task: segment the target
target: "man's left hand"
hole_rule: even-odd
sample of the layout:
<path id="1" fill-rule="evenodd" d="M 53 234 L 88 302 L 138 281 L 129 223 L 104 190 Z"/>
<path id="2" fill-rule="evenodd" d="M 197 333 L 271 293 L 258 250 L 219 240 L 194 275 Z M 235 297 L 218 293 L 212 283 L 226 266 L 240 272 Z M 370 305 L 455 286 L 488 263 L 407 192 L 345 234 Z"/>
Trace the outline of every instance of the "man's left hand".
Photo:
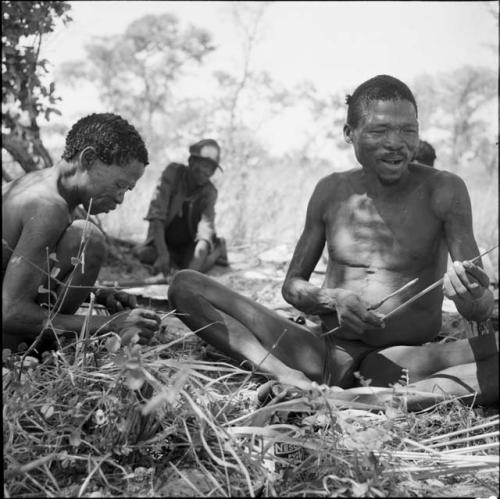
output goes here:
<path id="1" fill-rule="evenodd" d="M 482 297 L 489 285 L 489 278 L 485 271 L 480 267 L 468 261 L 459 262 L 455 261 L 450 269 L 444 276 L 443 283 L 443 291 L 446 296 L 454 301 L 469 300 L 476 300 Z"/>
<path id="2" fill-rule="evenodd" d="M 131 309 L 136 308 L 137 304 L 136 296 L 111 288 L 100 288 L 96 294 L 96 303 L 100 304 L 105 306 L 111 314 L 117 313 L 126 309 Z"/>

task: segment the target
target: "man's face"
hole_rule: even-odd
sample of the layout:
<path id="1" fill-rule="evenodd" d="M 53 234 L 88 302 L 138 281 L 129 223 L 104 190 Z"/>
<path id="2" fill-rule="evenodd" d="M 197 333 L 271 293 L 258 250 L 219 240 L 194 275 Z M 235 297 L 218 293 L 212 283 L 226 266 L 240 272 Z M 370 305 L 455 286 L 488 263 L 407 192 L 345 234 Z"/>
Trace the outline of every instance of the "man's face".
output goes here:
<path id="1" fill-rule="evenodd" d="M 418 147 L 419 142 L 418 131 L 418 122 L 415 107 L 409 100 L 391 100 L 387 101 L 377 100 L 364 105 L 361 119 L 355 129 L 348 125 L 344 126 L 344 134 L 347 141 L 352 142 L 357 160 L 366 171 L 374 173 L 383 184 L 390 184 L 398 182 L 407 169 Z"/>
<path id="2" fill-rule="evenodd" d="M 212 176 L 214 175 L 216 168 L 213 163 L 202 158 L 196 157 L 192 157 L 189 165 L 192 177 L 196 186 L 201 186 L 207 183 Z"/>
<path id="3" fill-rule="evenodd" d="M 90 198 L 92 198 L 92 203 L 90 213 L 93 214 L 106 213 L 113 210 L 123 202 L 125 193 L 134 188 L 136 183 L 143 174 L 145 169 L 145 165 L 139 161 L 135 159 L 130 160 L 127 164 L 121 166 L 114 164 L 108 165 L 96 159 L 88 170 L 88 174 L 86 178 L 86 195 L 82 203 L 87 210 L 90 203 Z"/>

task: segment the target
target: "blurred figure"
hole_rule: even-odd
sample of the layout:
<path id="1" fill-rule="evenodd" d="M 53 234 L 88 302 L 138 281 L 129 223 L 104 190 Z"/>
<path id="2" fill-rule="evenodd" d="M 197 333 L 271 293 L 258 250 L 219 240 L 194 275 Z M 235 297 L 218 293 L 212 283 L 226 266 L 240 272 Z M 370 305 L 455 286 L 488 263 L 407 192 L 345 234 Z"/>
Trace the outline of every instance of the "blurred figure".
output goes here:
<path id="1" fill-rule="evenodd" d="M 436 157 L 435 150 L 432 145 L 425 141 L 420 140 L 417 152 L 414 158 L 414 161 L 434 168 L 434 164 Z"/>
<path id="2" fill-rule="evenodd" d="M 142 263 L 153 266 L 154 271 L 168 276 L 175 267 L 187 268 L 207 273 L 215 264 L 227 265 L 227 253 L 224 239 L 217 237 L 215 229 L 215 206 L 218 193 L 216 188 L 210 180 L 217 168 L 222 169 L 219 164 L 220 158 L 220 146 L 214 139 L 204 139 L 190 146 L 189 151 L 188 166 L 176 163 L 170 163 L 163 172 L 153 196 L 145 219 L 149 221 L 149 226 L 146 242 L 136 249 L 136 254 Z"/>

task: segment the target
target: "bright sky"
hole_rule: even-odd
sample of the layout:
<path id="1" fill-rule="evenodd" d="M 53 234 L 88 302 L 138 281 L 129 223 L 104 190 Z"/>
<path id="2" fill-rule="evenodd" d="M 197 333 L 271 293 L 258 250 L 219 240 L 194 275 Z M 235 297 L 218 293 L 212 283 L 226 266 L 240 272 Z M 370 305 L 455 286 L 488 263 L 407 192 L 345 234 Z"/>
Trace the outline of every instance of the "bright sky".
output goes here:
<path id="1" fill-rule="evenodd" d="M 281 2 L 271 2 L 263 20 L 263 33 L 254 55 L 255 69 L 267 69 L 274 78 L 284 85 L 292 85 L 304 79 L 310 79 L 322 92 L 352 89 L 366 79 L 380 73 L 387 73 L 409 82 L 420 73 L 446 71 L 468 64 L 498 68 L 498 25 L 490 9 L 494 11 L 498 20 L 498 3 L 477 1 L 374 2 L 351 1 L 319 2 Z M 108 35 L 123 32 L 130 22 L 146 14 L 175 13 L 183 23 L 190 23 L 208 30 L 212 33 L 217 49 L 207 60 L 207 66 L 212 69 L 236 70 L 239 66 L 241 49 L 234 28 L 230 11 L 232 2 L 200 1 L 70 1 L 73 21 L 66 27 L 60 27 L 46 39 L 42 55 L 54 65 L 85 56 L 84 45 L 97 35 Z M 64 100 L 59 107 L 63 113 L 72 114 L 78 111 L 89 112 L 91 97 L 84 99 L 59 85 L 57 92 Z M 283 140 L 294 140 L 292 129 L 287 133 L 281 133 Z M 204 92 L 202 85 L 192 91 Z"/>

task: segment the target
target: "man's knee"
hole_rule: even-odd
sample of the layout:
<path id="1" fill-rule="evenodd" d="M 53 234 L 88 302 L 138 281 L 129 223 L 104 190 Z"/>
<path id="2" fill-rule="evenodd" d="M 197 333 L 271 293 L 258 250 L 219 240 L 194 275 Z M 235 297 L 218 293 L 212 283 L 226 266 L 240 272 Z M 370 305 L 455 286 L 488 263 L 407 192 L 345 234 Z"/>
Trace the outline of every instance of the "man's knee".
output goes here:
<path id="1" fill-rule="evenodd" d="M 135 248 L 134 252 L 137 257 L 141 263 L 148 265 L 153 265 L 157 258 L 157 253 L 155 247 L 149 244 L 147 245 L 141 245 Z"/>
<path id="2" fill-rule="evenodd" d="M 168 299 L 170 304 L 178 309 L 179 306 L 186 305 L 200 287 L 201 281 L 203 274 L 193 270 L 185 269 L 177 272 L 174 276 L 169 286 L 168 293 Z"/>
<path id="3" fill-rule="evenodd" d="M 83 220 L 75 220 L 66 230 L 63 235 L 58 244 L 58 252 L 62 253 L 61 257 L 77 257 L 80 248 L 84 248 L 86 262 L 93 263 L 102 263 L 106 256 L 107 252 L 107 247 L 104 235 L 100 229 L 94 223 Z"/>

